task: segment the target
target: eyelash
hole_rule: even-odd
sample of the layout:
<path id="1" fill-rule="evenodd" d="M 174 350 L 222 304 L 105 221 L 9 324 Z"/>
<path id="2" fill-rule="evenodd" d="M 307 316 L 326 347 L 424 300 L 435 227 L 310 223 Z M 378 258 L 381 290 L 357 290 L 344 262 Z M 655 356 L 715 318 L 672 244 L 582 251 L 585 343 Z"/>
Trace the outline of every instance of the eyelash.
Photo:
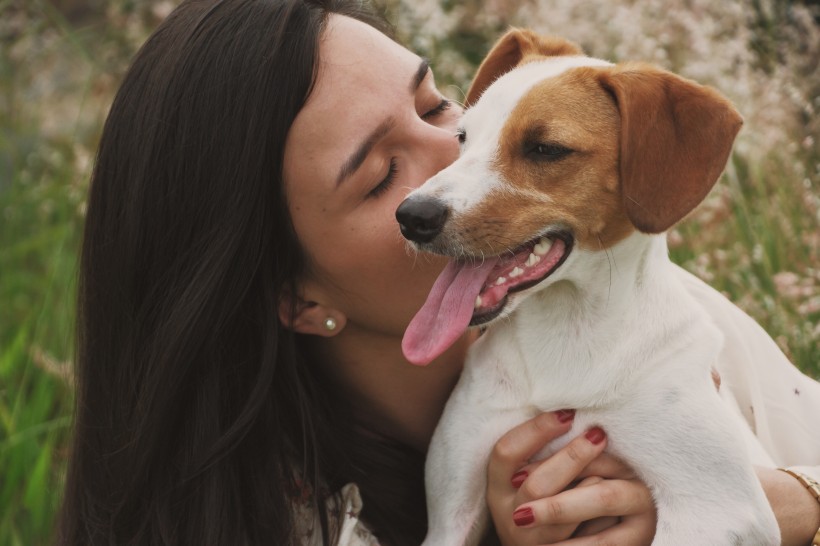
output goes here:
<path id="1" fill-rule="evenodd" d="M 368 196 L 373 198 L 378 197 L 387 191 L 391 186 L 398 172 L 398 166 L 395 158 L 391 158 L 387 174 L 383 180 L 368 193 Z"/>
<path id="2" fill-rule="evenodd" d="M 436 107 L 422 115 L 421 118 L 425 120 L 436 116 L 442 113 L 450 108 L 453 102 L 447 99 L 443 99 Z"/>

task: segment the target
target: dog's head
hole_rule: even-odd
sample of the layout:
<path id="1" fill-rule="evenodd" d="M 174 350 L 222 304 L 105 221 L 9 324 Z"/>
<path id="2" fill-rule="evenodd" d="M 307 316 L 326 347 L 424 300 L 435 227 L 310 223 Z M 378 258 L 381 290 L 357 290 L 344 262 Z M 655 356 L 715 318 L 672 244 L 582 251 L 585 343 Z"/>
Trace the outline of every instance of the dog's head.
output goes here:
<path id="1" fill-rule="evenodd" d="M 514 307 L 514 294 L 562 277 L 561 271 L 570 268 L 573 248 L 603 252 L 634 232 L 661 233 L 685 216 L 705 197 L 723 170 L 742 119 L 729 102 L 714 90 L 643 63 L 614 64 L 585 56 L 578 47 L 562 39 L 545 38 L 526 30 L 511 30 L 495 45 L 481 66 L 467 97 L 468 107 L 457 135 L 462 145 L 459 159 L 409 195 L 396 212 L 404 235 L 419 249 L 453 257 L 405 337 L 405 353 L 412 362 L 423 363 L 461 333 L 468 324 L 481 324 L 507 313 Z M 447 335 L 418 344 L 446 327 Z"/>

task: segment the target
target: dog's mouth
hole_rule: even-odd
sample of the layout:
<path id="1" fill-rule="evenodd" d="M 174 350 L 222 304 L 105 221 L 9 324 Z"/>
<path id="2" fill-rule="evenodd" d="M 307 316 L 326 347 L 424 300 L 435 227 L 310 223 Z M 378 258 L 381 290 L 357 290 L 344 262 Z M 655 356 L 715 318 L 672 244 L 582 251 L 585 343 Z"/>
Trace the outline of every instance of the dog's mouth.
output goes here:
<path id="1" fill-rule="evenodd" d="M 464 332 L 468 326 L 474 326 L 488 323 L 500 315 L 508 304 L 510 295 L 539 284 L 555 272 L 564 262 L 572 251 L 574 240 L 569 231 L 551 231 L 522 245 L 513 251 L 495 257 L 453 260 L 445 267 L 433 287 L 425 303 L 409 324 L 402 342 L 402 347 L 405 357 L 414 364 L 426 365 L 450 347 Z"/>
<path id="2" fill-rule="evenodd" d="M 470 326 L 482 325 L 491 321 L 502 313 L 507 304 L 509 294 L 525 290 L 540 283 L 551 275 L 561 266 L 572 251 L 574 240 L 571 234 L 566 231 L 548 233 L 521 246 L 511 253 L 500 258 L 488 276 L 475 300 L 473 313 L 469 323 Z"/>

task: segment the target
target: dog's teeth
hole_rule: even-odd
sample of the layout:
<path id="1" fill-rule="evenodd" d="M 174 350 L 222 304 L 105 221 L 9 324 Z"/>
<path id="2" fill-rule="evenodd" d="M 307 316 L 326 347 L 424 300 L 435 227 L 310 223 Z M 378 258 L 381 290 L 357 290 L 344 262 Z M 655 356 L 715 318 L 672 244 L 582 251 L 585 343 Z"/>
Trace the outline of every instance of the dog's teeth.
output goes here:
<path id="1" fill-rule="evenodd" d="M 528 258 L 526 262 L 527 267 L 531 267 L 541 261 L 541 257 L 533 253 L 531 253 Z"/>
<path id="2" fill-rule="evenodd" d="M 509 274 L 511 278 L 515 278 L 523 274 L 524 273 L 523 269 L 519 268 L 520 267 L 515 267 Z"/>
<path id="3" fill-rule="evenodd" d="M 497 285 L 501 285 L 504 284 L 507 280 L 507 279 L 503 277 L 499 277 L 496 282 L 495 284 Z"/>
<path id="4" fill-rule="evenodd" d="M 546 238 L 541 238 L 534 248 L 534 254 L 538 256 L 542 256 L 546 255 L 549 251 L 552 245 L 552 241 Z"/>
<path id="5" fill-rule="evenodd" d="M 477 296 L 474 306 L 477 309 L 481 307 L 482 303 L 482 298 L 479 296 Z"/>

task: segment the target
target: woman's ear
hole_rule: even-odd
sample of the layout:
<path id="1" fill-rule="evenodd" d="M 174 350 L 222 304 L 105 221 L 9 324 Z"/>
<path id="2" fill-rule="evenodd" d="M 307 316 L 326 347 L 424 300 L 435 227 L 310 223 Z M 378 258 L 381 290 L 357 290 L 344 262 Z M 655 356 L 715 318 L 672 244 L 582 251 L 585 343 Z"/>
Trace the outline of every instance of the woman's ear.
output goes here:
<path id="1" fill-rule="evenodd" d="M 323 337 L 333 337 L 343 329 L 346 323 L 346 318 L 344 314 L 334 308 L 312 301 L 306 301 L 300 297 L 288 294 L 281 297 L 278 311 L 280 320 L 286 328 L 300 334 L 317 335 Z"/>

